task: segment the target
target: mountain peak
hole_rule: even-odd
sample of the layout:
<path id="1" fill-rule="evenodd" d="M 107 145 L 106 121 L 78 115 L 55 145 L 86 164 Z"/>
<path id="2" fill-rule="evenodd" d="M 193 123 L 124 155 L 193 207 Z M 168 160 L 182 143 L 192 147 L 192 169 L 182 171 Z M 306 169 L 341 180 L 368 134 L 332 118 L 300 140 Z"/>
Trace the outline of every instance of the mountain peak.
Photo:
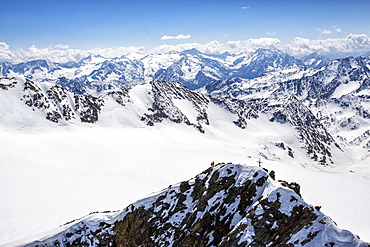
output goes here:
<path id="1" fill-rule="evenodd" d="M 192 55 L 197 55 L 204 54 L 195 48 L 191 48 L 193 49 L 183 50 L 181 53 Z"/>
<path id="2" fill-rule="evenodd" d="M 156 246 L 203 246 L 207 247 L 218 246 L 222 247 L 237 246 L 288 246 L 292 245 L 319 246 L 369 246 L 352 233 L 338 229 L 330 218 L 322 213 L 319 209 L 308 204 L 301 198 L 298 183 L 278 182 L 274 181 L 274 173 L 258 167 L 221 163 L 211 167 L 192 179 L 179 183 L 151 196 L 136 202 L 118 213 L 108 213 L 87 217 L 72 223 L 68 228 L 55 235 L 27 244 L 27 246 L 59 246 L 63 244 L 67 246 Z"/>
<path id="3" fill-rule="evenodd" d="M 307 67 L 308 66 L 314 68 L 318 68 L 322 67 L 326 65 L 330 62 L 330 59 L 322 55 L 320 55 L 317 53 L 312 53 L 310 54 L 305 56 L 301 59 Z"/>
<path id="4" fill-rule="evenodd" d="M 98 54 L 90 54 L 90 55 L 82 59 L 81 61 L 88 62 L 93 62 L 102 61 L 100 60 L 105 59 L 102 55 Z"/>

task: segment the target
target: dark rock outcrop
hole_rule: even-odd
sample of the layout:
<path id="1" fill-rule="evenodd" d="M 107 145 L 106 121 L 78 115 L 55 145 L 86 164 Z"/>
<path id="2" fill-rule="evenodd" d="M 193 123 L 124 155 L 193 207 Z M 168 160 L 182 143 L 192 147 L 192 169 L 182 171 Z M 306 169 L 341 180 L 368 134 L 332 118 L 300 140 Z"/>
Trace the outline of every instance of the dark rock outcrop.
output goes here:
<path id="1" fill-rule="evenodd" d="M 297 184 L 284 182 L 284 186 L 270 178 L 268 173 L 264 169 L 232 164 L 218 164 L 211 167 L 194 178 L 168 188 L 157 194 L 141 200 L 129 206 L 121 212 L 114 214 L 107 214 L 96 215 L 94 219 L 88 218 L 83 219 L 53 237 L 31 243 L 25 246 L 111 246 L 124 247 L 147 246 L 255 246 L 357 246 L 366 247 L 370 246 L 348 231 L 338 229 L 333 221 L 322 213 L 315 207 L 308 204 L 295 192 L 299 188 Z"/>
<path id="2" fill-rule="evenodd" d="M 184 123 L 196 127 L 199 131 L 204 132 L 201 124 L 209 124 L 207 113 L 207 107 L 209 102 L 208 98 L 201 94 L 196 93 L 189 90 L 185 86 L 178 82 L 153 81 L 151 82 L 153 98 L 153 102 L 152 107 L 148 110 L 152 113 L 145 113 L 142 117 L 142 121 L 146 122 L 147 125 L 154 125 L 154 123 L 159 123 L 166 119 L 176 123 Z M 191 122 L 187 116 L 176 105 L 175 100 L 181 100 L 189 102 L 194 110 L 197 111 L 196 122 Z"/>

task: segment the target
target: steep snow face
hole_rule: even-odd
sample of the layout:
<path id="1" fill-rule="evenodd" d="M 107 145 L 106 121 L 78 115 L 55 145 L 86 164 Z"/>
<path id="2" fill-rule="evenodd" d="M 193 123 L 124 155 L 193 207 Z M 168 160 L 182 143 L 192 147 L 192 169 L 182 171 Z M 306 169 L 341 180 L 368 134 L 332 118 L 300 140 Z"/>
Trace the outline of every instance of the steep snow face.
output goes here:
<path id="1" fill-rule="evenodd" d="M 273 49 L 258 49 L 255 53 L 251 54 L 249 58 L 244 62 L 238 71 L 233 74 L 233 77 L 239 77 L 251 79 L 262 75 L 265 73 L 287 68 L 294 66 L 304 66 L 303 62 L 281 51 Z"/>
<path id="2" fill-rule="evenodd" d="M 171 81 L 173 80 L 181 82 L 189 88 L 192 89 L 198 88 L 204 85 L 213 80 L 228 77 L 229 71 L 222 62 L 215 58 L 206 55 L 196 51 L 194 52 L 189 51 L 182 54 L 182 58 L 178 61 L 174 63 L 166 69 L 160 70 L 155 74 L 155 78 L 159 80 Z"/>
<path id="3" fill-rule="evenodd" d="M 338 229 L 333 221 L 316 208 L 306 203 L 300 196 L 300 186 L 296 183 L 289 183 L 285 181 L 275 182 L 274 172 L 268 173 L 261 168 L 230 164 L 219 164 L 206 170 L 192 179 L 182 182 L 151 196 L 135 202 L 120 212 L 114 213 L 95 214 L 69 224 L 61 228 L 59 233 L 42 237 L 24 246 L 72 246 L 76 245 L 93 246 L 192 246 L 252 246 L 256 245 L 273 246 L 279 245 L 290 246 L 369 246 L 352 233 L 348 231 Z"/>

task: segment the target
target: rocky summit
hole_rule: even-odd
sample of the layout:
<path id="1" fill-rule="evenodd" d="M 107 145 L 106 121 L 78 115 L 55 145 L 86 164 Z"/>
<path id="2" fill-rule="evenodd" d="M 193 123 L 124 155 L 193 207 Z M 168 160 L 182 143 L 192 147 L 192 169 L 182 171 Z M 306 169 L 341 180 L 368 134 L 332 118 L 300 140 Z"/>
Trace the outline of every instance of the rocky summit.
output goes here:
<path id="1" fill-rule="evenodd" d="M 194 178 L 169 187 L 158 193 L 138 201 L 119 212 L 95 213 L 61 227 L 58 233 L 52 236 L 41 238 L 25 245 L 30 247 L 53 246 L 118 246 L 122 247 L 147 246 L 284 246 L 357 246 L 366 247 L 370 245 L 360 240 L 357 236 L 346 230 L 338 229 L 330 217 L 323 214 L 318 206 L 313 206 L 305 202 L 300 195 L 300 188 L 298 184 L 284 181 L 275 181 L 275 173 L 262 168 L 235 164 L 222 164 L 213 165 Z"/>

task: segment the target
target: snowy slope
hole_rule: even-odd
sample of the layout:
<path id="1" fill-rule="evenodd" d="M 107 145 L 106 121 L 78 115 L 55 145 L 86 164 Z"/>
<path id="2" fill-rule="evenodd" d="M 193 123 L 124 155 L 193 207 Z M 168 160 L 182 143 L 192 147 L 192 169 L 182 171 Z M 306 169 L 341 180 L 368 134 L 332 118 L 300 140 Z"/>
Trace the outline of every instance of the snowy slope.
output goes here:
<path id="1" fill-rule="evenodd" d="M 224 111 L 230 112 L 233 116 L 223 120 L 234 124 L 241 128 L 246 128 L 250 119 L 265 118 L 272 122 L 280 124 L 289 123 L 290 129 L 296 133 L 296 137 L 301 143 L 301 148 L 305 149 L 309 157 L 322 164 L 335 164 L 330 150 L 341 150 L 339 146 L 307 107 L 301 106 L 299 101 L 294 97 L 283 97 L 278 100 L 270 100 L 251 102 L 236 101 L 220 98 L 211 100 L 205 96 L 191 91 L 179 82 L 154 81 L 150 83 L 137 86 L 131 89 L 126 88 L 110 91 L 106 94 L 99 97 L 84 95 L 77 95 L 57 86 L 51 86 L 45 83 L 39 85 L 27 79 L 17 78 L 9 78 L 0 80 L 0 84 L 7 90 L 2 89 L 4 105 L 8 103 L 10 97 L 12 101 L 17 101 L 13 108 L 2 109 L 1 115 L 5 117 L 2 122 L 3 125 L 21 128 L 30 125 L 38 125 L 44 115 L 44 125 L 57 126 L 80 123 L 97 123 L 101 125 L 125 124 L 129 126 L 149 126 L 168 121 L 175 123 L 182 123 L 193 127 L 205 134 L 205 128 L 210 125 L 210 105 L 215 104 Z M 19 126 L 12 120 L 17 118 L 16 115 L 25 111 L 24 117 L 29 115 L 29 119 L 19 118 L 25 126 Z M 11 83 L 12 87 L 6 88 L 7 83 Z M 8 115 L 14 115 L 10 120 Z"/>
<path id="2" fill-rule="evenodd" d="M 313 54 L 310 54 L 301 58 L 301 59 L 305 65 L 314 68 L 319 68 L 328 64 L 331 61 L 326 57 L 322 56 L 316 53 L 311 53 Z"/>

